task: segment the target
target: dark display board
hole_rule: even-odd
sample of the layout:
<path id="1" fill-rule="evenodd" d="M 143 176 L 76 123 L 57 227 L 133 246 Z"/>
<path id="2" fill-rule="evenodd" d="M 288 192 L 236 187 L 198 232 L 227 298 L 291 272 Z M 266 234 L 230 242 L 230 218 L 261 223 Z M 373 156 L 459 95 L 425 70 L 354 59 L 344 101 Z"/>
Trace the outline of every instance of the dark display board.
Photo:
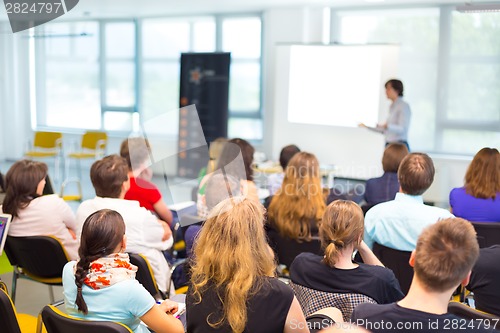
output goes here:
<path id="1" fill-rule="evenodd" d="M 229 85 L 230 53 L 182 53 L 181 58 L 180 101 L 178 153 L 178 176 L 196 179 L 201 168 L 205 167 L 208 162 L 208 149 L 207 144 L 219 137 L 227 137 L 228 109 Z M 192 112 L 188 105 L 195 105 L 197 112 Z"/>

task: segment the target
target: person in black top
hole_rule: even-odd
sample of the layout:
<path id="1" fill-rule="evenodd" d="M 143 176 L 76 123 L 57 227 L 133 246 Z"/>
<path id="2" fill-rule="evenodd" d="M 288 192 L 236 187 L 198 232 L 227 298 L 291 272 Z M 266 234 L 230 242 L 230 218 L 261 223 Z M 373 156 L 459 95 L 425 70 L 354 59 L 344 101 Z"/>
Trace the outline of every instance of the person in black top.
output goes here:
<path id="1" fill-rule="evenodd" d="M 408 332 L 491 332 L 495 322 L 467 320 L 446 312 L 452 294 L 459 284 L 466 285 L 469 280 L 472 268 L 479 255 L 479 248 L 473 226 L 468 221 L 458 218 L 449 218 L 440 221 L 424 229 L 417 242 L 416 250 L 412 252 L 410 263 L 414 268 L 415 272 L 408 295 L 399 302 L 385 305 L 371 304 L 360 304 L 352 314 L 351 321 L 375 333 L 403 331 Z"/>
<path id="2" fill-rule="evenodd" d="M 288 286 L 274 277 L 275 269 L 274 256 L 266 241 L 264 230 L 264 209 L 260 203 L 251 199 L 239 197 L 232 197 L 223 201 L 213 208 L 198 237 L 194 249 L 194 262 L 191 272 L 191 282 L 186 299 L 186 307 L 187 331 L 191 333 L 229 332 L 268 333 L 310 333 L 299 304 L 292 291 Z"/>
<path id="3" fill-rule="evenodd" d="M 488 248 L 484 248 L 480 250 L 479 258 L 472 270 L 470 281 L 466 288 L 473 292 L 476 309 L 498 316 L 500 316 L 500 265 L 497 264 L 500 260 L 500 245 L 495 245 Z"/>
<path id="4" fill-rule="evenodd" d="M 404 295 L 401 290 L 399 284 L 392 271 L 385 267 L 362 240 L 364 231 L 364 222 L 363 213 L 360 207 L 352 201 L 336 200 L 328 206 L 322 219 L 319 230 L 320 240 L 325 253 L 324 257 L 310 253 L 303 253 L 297 256 L 290 267 L 290 277 L 294 284 L 308 288 L 306 292 L 312 297 L 298 297 L 303 308 L 315 311 L 315 306 L 311 307 L 309 303 L 316 302 L 313 290 L 330 293 L 355 294 L 361 294 L 369 297 L 378 303 L 390 303 L 402 299 Z M 349 319 L 354 306 L 359 303 L 356 298 L 352 305 L 342 309 L 345 321 Z M 359 251 L 364 262 L 360 264 L 351 261 L 355 249 Z"/>

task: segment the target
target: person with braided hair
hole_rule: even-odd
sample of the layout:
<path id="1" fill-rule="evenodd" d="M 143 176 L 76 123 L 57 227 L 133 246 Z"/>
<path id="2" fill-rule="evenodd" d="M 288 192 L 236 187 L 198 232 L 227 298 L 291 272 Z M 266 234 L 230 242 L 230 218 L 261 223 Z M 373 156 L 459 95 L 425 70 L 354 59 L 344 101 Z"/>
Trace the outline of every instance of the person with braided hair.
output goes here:
<path id="1" fill-rule="evenodd" d="M 334 306 L 341 310 L 345 321 L 349 321 L 354 306 L 362 302 L 368 302 L 384 304 L 400 300 L 404 295 L 401 291 L 399 284 L 392 271 L 386 268 L 363 241 L 364 225 L 363 211 L 354 201 L 337 200 L 328 205 L 319 226 L 319 234 L 324 256 L 317 255 L 310 253 L 303 253 L 297 256 L 290 267 L 291 284 L 296 294 L 306 315 L 317 310 L 316 307 Z M 359 252 L 364 263 L 357 263 L 352 260 L 355 249 Z M 326 303 L 321 302 L 322 297 Z"/>
<path id="2" fill-rule="evenodd" d="M 66 309 L 68 314 L 74 317 L 86 320 L 109 321 L 119 322 L 127 326 L 136 333 L 150 333 L 145 325 L 141 324 L 141 320 L 157 333 L 180 333 L 184 332 L 183 324 L 169 313 L 177 312 L 178 304 L 167 299 L 158 305 L 148 291 L 134 278 L 138 268 L 130 263 L 129 256 L 125 252 L 127 240 L 125 233 L 125 224 L 121 215 L 113 210 L 103 209 L 93 213 L 85 220 L 82 230 L 80 247 L 78 252 L 80 257 L 78 262 L 74 261 L 68 262 L 63 269 L 63 291 Z"/>

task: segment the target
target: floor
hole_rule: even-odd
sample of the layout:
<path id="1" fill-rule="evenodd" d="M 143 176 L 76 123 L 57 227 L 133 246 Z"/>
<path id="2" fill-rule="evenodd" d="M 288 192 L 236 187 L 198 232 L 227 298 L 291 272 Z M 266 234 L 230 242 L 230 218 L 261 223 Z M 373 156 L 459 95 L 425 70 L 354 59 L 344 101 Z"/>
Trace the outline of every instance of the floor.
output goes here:
<path id="1" fill-rule="evenodd" d="M 46 304 L 50 303 L 49 292 L 49 287 L 43 284 L 19 278 L 18 282 L 15 305 L 18 312 L 30 314 L 36 316 Z M 196 181 L 185 181 L 181 179 L 169 178 L 168 184 L 163 175 L 155 175 L 152 180 L 158 187 L 162 193 L 165 201 L 169 206 L 177 203 L 191 200 L 191 189 L 196 185 Z M 95 193 L 89 178 L 89 171 L 91 162 L 82 163 L 81 181 L 83 200 L 94 198 Z M 54 190 L 59 193 L 61 186 L 61 180 L 55 177 L 53 162 L 48 161 L 49 169 L 49 175 L 52 180 Z M 8 285 L 10 294 L 12 281 L 12 273 L 0 274 L 0 279 Z M 0 171 L 5 174 L 14 161 L 0 161 Z M 56 300 L 62 299 L 62 287 L 54 286 L 54 295 Z M 76 167 L 69 170 L 69 176 L 75 178 L 79 175 Z M 76 189 L 72 183 L 66 189 L 66 193 L 73 193 Z M 79 202 L 68 202 L 74 211 L 78 208 Z M 59 308 L 63 310 L 63 306 Z"/>

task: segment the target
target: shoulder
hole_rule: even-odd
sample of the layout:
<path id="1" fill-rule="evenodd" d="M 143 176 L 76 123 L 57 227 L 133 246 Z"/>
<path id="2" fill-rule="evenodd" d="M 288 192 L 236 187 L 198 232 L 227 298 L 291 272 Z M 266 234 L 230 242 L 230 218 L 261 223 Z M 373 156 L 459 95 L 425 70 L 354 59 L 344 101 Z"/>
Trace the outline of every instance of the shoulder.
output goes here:
<path id="1" fill-rule="evenodd" d="M 394 311 L 394 303 L 388 304 L 380 304 L 366 303 L 362 303 L 355 308 L 351 319 L 353 320 L 364 319 L 374 317 L 378 317 L 389 311 Z"/>
<path id="2" fill-rule="evenodd" d="M 295 258 L 292 263 L 291 267 L 293 267 L 296 269 L 308 269 L 306 268 L 316 264 L 321 263 L 322 257 L 318 255 L 312 253 L 304 252 L 305 253 L 301 253 L 297 256 Z"/>
<path id="3" fill-rule="evenodd" d="M 286 299 L 293 299 L 294 295 L 293 291 L 288 285 L 276 278 L 272 277 L 263 277 L 261 281 L 262 285 L 260 292 L 262 294 L 274 297 L 280 297 Z"/>
<path id="4" fill-rule="evenodd" d="M 465 188 L 464 187 L 460 187 L 458 188 L 453 188 L 450 192 L 450 197 L 452 197 L 461 196 L 466 194 Z"/>
<path id="5" fill-rule="evenodd" d="M 74 280 L 74 270 L 77 263 L 76 261 L 68 261 L 70 262 L 66 263 L 63 269 L 62 275 L 63 279 L 63 281 L 69 282 L 70 280 Z"/>

